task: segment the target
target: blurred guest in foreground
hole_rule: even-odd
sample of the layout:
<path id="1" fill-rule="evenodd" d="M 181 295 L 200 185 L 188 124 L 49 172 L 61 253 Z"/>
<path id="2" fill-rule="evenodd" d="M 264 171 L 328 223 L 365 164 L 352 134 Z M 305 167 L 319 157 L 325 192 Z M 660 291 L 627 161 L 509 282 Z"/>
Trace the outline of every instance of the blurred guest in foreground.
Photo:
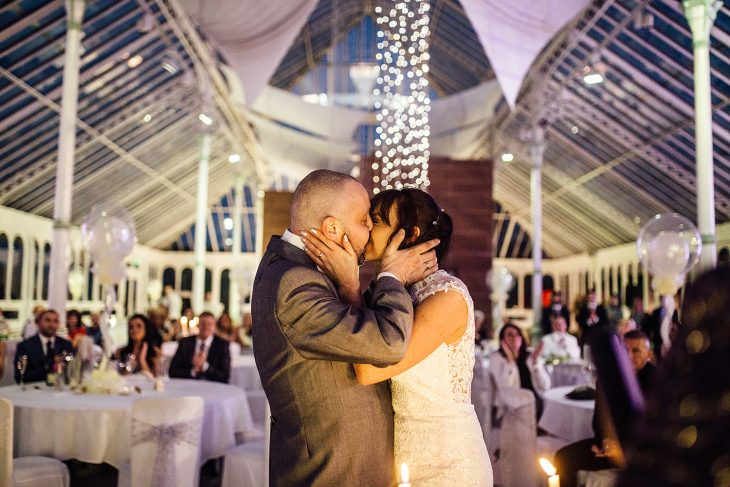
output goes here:
<path id="1" fill-rule="evenodd" d="M 535 397 L 535 407 L 538 419 L 542 412 L 543 406 L 541 394 L 550 387 L 550 379 L 544 368 L 542 361 L 537 359 L 541 353 L 541 348 L 540 344 L 531 355 L 527 350 L 527 345 L 521 329 L 512 323 L 506 323 L 499 332 L 500 350 L 490 353 L 489 372 L 498 388 L 515 387 L 523 388 L 532 391 Z M 497 408 L 500 408 L 498 396 L 497 401 Z"/>
<path id="2" fill-rule="evenodd" d="M 659 368 L 654 386 L 648 397 L 646 415 L 637 422 L 636 433 L 632 436 L 626 449 L 627 466 L 617 485 L 621 487 L 644 487 L 665 486 L 669 487 L 720 486 L 730 485 L 730 380 L 730 303 L 730 273 L 727 268 L 719 267 L 700 276 L 687 287 L 683 306 L 682 323 L 672 347 Z"/>
<path id="3" fill-rule="evenodd" d="M 17 345 L 14 363 L 17 363 L 21 355 L 26 355 L 28 359 L 24 378 L 24 382 L 44 381 L 48 373 L 54 372 L 56 355 L 73 354 L 73 346 L 69 341 L 56 335 L 59 324 L 59 314 L 53 310 L 45 310 L 40 313 L 37 323 L 38 333 L 25 340 Z M 15 369 L 15 381 L 20 382 L 20 371 Z"/>
<path id="4" fill-rule="evenodd" d="M 230 380 L 230 360 L 229 342 L 215 335 L 216 327 L 216 320 L 212 314 L 205 312 L 199 316 L 198 335 L 184 338 L 179 341 L 179 346 L 171 363 L 169 373 L 170 377 L 202 379 L 226 383 Z"/>
<path id="5" fill-rule="evenodd" d="M 560 486 L 565 487 L 572 487 L 577 485 L 577 472 L 581 470 L 592 471 L 612 468 L 616 466 L 613 460 L 621 455 L 618 445 L 608 439 L 609 433 L 612 428 L 607 406 L 600 392 L 597 397 L 593 421 L 594 438 L 579 441 L 568 445 L 559 450 L 555 456 L 555 462 L 560 478 Z M 651 361 L 651 350 L 648 337 L 642 331 L 634 330 L 626 333 L 624 337 L 624 346 L 638 380 L 642 392 L 645 396 L 651 389 L 655 376 L 656 370 Z M 602 389 L 599 381 L 598 388 Z"/>
<path id="6" fill-rule="evenodd" d="M 157 365 L 160 355 L 160 349 L 157 345 L 156 330 L 145 316 L 140 314 L 137 314 L 128 319 L 128 342 L 126 346 L 120 348 L 114 353 L 114 357 L 121 362 L 131 364 L 131 373 L 143 373 L 154 376 L 157 369 Z"/>

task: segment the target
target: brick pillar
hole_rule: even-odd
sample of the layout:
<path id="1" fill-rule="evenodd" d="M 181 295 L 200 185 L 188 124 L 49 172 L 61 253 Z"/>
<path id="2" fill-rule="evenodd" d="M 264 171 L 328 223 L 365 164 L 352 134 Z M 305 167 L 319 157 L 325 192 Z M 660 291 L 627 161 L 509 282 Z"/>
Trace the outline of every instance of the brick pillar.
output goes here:
<path id="1" fill-rule="evenodd" d="M 493 166 L 490 160 L 468 161 L 460 161 L 443 158 L 432 158 L 429 162 L 429 176 L 431 183 L 428 191 L 445 211 L 453 218 L 454 232 L 449 253 L 445 262 L 440 263 L 441 267 L 460 278 L 468 287 L 474 301 L 476 309 L 481 309 L 489 318 L 491 310 L 489 295 L 485 280 L 492 262 L 493 204 L 492 196 Z M 370 193 L 373 187 L 371 166 L 374 160 L 372 157 L 364 157 L 361 164 L 361 182 Z"/>

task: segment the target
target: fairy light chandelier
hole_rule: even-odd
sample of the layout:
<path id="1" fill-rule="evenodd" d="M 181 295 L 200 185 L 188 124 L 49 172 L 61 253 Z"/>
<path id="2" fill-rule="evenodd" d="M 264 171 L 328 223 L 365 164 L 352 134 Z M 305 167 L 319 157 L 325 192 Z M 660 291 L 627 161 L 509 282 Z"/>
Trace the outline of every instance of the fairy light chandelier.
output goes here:
<path id="1" fill-rule="evenodd" d="M 402 0 L 384 7 L 376 6 L 375 11 L 379 27 L 377 60 L 381 65 L 374 94 L 378 99 L 373 106 L 380 111 L 375 115 L 379 125 L 376 130 L 378 136 L 375 141 L 375 161 L 372 166 L 373 172 L 373 190 L 375 194 L 385 189 L 412 187 L 424 188 L 429 186 L 428 169 L 430 128 L 429 123 L 430 100 L 427 93 L 428 81 L 425 76 L 429 69 L 429 15 L 430 5 L 428 0 Z"/>

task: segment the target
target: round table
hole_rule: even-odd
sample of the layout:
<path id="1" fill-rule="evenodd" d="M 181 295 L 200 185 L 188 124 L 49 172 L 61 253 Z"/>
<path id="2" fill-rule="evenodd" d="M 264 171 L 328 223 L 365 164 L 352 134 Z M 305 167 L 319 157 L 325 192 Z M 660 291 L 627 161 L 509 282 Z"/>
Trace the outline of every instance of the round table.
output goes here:
<path id="1" fill-rule="evenodd" d="M 245 355 L 236 355 L 232 356 L 231 367 L 231 372 L 230 383 L 237 386 L 246 391 L 251 391 L 262 390 L 262 386 L 259 374 L 252 353 Z"/>
<path id="2" fill-rule="evenodd" d="M 574 389 L 574 386 L 565 386 L 547 390 L 544 394 L 544 409 L 538 425 L 548 433 L 571 443 L 583 439 L 594 437 L 592 421 L 595 404 L 595 400 L 574 400 L 566 398 L 565 395 Z"/>
<path id="3" fill-rule="evenodd" d="M 186 379 L 171 379 L 165 382 L 165 391 L 155 392 L 151 379 L 141 376 L 128 377 L 129 385 L 139 385 L 143 392 L 124 396 L 77 394 L 67 391 L 57 392 L 41 383 L 29 384 L 26 391 L 21 391 L 19 386 L 15 385 L 0 388 L 0 396 L 13 402 L 15 419 L 14 436 L 14 452 L 16 456 L 42 455 L 64 460 L 75 459 L 91 463 L 107 463 L 117 468 L 129 461 L 131 448 L 130 437 L 132 403 L 139 398 L 170 398 L 188 396 L 200 396 L 204 401 L 200 455 L 201 464 L 210 459 L 224 456 L 228 448 L 237 444 L 237 435 L 245 436 L 258 432 L 253 423 L 245 392 L 238 387 L 214 382 Z"/>

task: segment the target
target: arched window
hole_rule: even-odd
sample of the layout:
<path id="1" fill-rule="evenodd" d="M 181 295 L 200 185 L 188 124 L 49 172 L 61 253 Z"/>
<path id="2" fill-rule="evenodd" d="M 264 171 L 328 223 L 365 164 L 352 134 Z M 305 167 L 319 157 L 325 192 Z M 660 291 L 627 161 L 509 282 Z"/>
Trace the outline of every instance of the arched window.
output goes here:
<path id="1" fill-rule="evenodd" d="M 0 299 L 5 299 L 7 295 L 7 280 L 6 278 L 7 274 L 8 258 L 9 248 L 7 236 L 4 234 L 0 234 Z"/>
<path id="2" fill-rule="evenodd" d="M 230 299 L 230 270 L 226 269 L 222 271 L 220 279 L 220 302 L 224 304 L 224 308 L 227 312 L 231 310 L 228 310 Z"/>
<path id="3" fill-rule="evenodd" d="M 48 299 L 49 271 L 50 272 L 51 246 L 48 242 L 44 246 L 44 258 L 43 273 L 41 293 L 41 299 L 46 300 Z"/>
<path id="4" fill-rule="evenodd" d="M 164 269 L 162 278 L 163 282 L 163 286 L 171 286 L 175 289 L 176 274 L 175 270 L 169 267 Z"/>
<path id="5" fill-rule="evenodd" d="M 11 280 L 11 299 L 17 300 L 21 298 L 22 282 L 22 273 L 24 258 L 24 251 L 23 242 L 21 237 L 15 237 L 13 244 L 12 275 Z"/>
<path id="6" fill-rule="evenodd" d="M 31 278 L 32 286 L 32 299 L 35 300 L 39 299 L 40 287 L 40 282 L 41 280 L 39 272 L 40 272 L 40 250 L 39 246 L 38 241 L 34 239 L 33 244 L 33 270 Z"/>
<path id="7" fill-rule="evenodd" d="M 210 292 L 212 292 L 212 271 L 209 267 L 205 269 L 205 274 L 204 291 L 205 293 Z"/>
<path id="8" fill-rule="evenodd" d="M 181 278 L 181 282 L 180 291 L 192 291 L 193 274 L 193 270 L 190 268 L 184 268 L 182 272 Z"/>
<path id="9" fill-rule="evenodd" d="M 528 309 L 532 308 L 532 274 L 525 275 L 523 286 L 524 308 Z"/>

